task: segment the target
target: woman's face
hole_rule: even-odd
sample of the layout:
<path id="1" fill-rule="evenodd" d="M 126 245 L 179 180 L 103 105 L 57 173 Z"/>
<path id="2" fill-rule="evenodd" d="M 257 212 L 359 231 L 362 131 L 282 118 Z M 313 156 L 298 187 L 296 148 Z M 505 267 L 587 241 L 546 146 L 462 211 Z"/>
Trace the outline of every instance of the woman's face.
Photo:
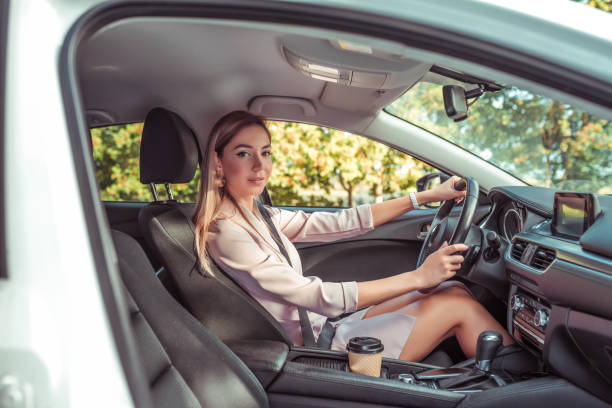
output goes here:
<path id="1" fill-rule="evenodd" d="M 267 132 L 260 125 L 251 125 L 240 130 L 224 148 L 222 152 L 222 157 L 217 159 L 217 166 L 221 168 L 226 180 L 225 187 L 236 200 L 246 204 L 252 201 L 253 197 L 262 193 L 268 181 L 272 168 L 271 147 Z"/>

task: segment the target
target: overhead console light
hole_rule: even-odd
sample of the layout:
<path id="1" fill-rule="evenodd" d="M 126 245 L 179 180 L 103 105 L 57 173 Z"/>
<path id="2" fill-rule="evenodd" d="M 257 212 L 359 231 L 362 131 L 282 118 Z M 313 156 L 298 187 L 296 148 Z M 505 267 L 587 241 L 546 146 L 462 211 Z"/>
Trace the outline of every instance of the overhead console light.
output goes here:
<path id="1" fill-rule="evenodd" d="M 371 72 L 360 71 L 352 69 L 331 66 L 326 64 L 309 60 L 294 53 L 283 46 L 283 52 L 289 64 L 306 76 L 316 79 L 340 84 L 350 86 L 365 88 L 382 88 L 387 78 L 387 73 Z"/>
<path id="2" fill-rule="evenodd" d="M 315 74 L 313 73 L 309 74 L 312 78 L 326 81 L 336 83 L 338 83 L 338 79 Z"/>
<path id="3" fill-rule="evenodd" d="M 316 64 L 308 64 L 306 68 L 310 72 L 323 72 L 327 74 L 331 74 L 336 76 L 337 78 L 339 74 L 339 73 L 338 69 L 324 66 Z"/>
<path id="4" fill-rule="evenodd" d="M 283 50 L 287 60 L 293 67 L 305 75 L 312 78 L 340 84 L 349 85 L 350 81 L 350 71 L 341 69 L 334 67 L 311 61 L 297 55 L 283 47 Z"/>

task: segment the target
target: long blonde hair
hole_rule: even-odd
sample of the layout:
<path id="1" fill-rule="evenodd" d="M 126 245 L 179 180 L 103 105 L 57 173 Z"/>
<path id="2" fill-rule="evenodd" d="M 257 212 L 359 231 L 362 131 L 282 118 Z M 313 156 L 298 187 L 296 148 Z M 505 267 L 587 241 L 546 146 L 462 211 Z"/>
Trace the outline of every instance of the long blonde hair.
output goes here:
<path id="1" fill-rule="evenodd" d="M 225 147 L 240 130 L 249 126 L 256 125 L 263 127 L 271 140 L 271 135 L 265 123 L 265 118 L 246 111 L 233 111 L 220 118 L 212 128 L 201 165 L 202 174 L 201 179 L 200 192 L 192 220 L 195 225 L 195 248 L 202 270 L 208 273 L 212 273 L 211 262 L 206 247 L 206 243 L 210 226 L 218 218 L 223 197 L 227 196 L 236 206 L 242 214 L 242 209 L 225 188 L 216 171 L 215 160 L 215 153 L 221 158 Z"/>

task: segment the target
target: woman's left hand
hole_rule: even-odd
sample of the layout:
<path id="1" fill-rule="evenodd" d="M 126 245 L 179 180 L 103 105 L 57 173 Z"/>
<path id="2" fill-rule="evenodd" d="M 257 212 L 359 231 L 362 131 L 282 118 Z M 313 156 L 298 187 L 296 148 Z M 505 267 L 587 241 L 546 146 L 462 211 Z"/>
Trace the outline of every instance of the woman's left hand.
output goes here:
<path id="1" fill-rule="evenodd" d="M 455 190 L 454 186 L 456 182 L 460 181 L 462 179 L 457 176 L 451 176 L 448 180 L 430 190 L 431 196 L 434 199 L 431 201 L 444 201 L 452 199 L 456 202 L 460 202 L 464 198 L 466 194 L 466 190 L 461 191 Z"/>

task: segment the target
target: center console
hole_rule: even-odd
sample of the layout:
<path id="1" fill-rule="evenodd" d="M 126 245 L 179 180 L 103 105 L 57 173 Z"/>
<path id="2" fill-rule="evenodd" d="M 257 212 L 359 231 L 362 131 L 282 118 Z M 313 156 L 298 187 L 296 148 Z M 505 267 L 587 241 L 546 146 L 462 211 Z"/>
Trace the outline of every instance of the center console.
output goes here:
<path id="1" fill-rule="evenodd" d="M 491 346 L 485 344 L 479 351 L 480 359 L 472 359 L 450 367 L 440 367 L 427 364 L 383 358 L 380 378 L 351 373 L 346 352 L 297 347 L 289 347 L 283 343 L 271 341 L 242 341 L 228 342 L 228 346 L 236 353 L 258 378 L 268 393 L 272 406 L 293 407 L 316 406 L 388 406 L 452 408 L 457 406 L 468 396 L 490 390 L 509 387 L 515 379 L 504 374 L 504 370 L 496 370 L 492 360 L 503 361 L 504 354 L 511 358 L 513 353 L 526 353 L 517 346 L 502 348 L 495 357 L 497 348 L 501 343 L 501 338 L 492 340 L 498 344 Z M 339 402 L 330 405 L 330 400 Z"/>
<path id="2" fill-rule="evenodd" d="M 539 296 L 533 294 L 518 286 L 514 286 L 511 290 L 510 299 L 508 303 L 508 313 L 509 331 L 517 342 L 538 353 L 542 353 L 546 340 L 546 336 L 545 332 L 551 313 L 551 308 L 547 300 Z"/>
<path id="3" fill-rule="evenodd" d="M 533 242 L 517 238 L 513 242 L 506 256 L 508 269 L 507 274 L 510 285 L 508 296 L 507 319 L 507 329 L 518 344 L 520 344 L 540 358 L 543 356 L 547 341 L 547 329 L 552 313 L 551 304 L 544 295 L 538 282 L 546 268 L 555 260 L 555 252 L 546 247 Z"/>
<path id="4" fill-rule="evenodd" d="M 532 406 L 553 406 L 564 407 L 583 406 L 604 407 L 599 400 L 563 379 L 551 375 L 541 376 L 532 374 L 534 357 L 517 345 L 501 348 L 496 354 L 488 370 L 486 360 L 478 362 L 473 359 L 448 367 L 438 367 L 426 364 L 383 358 L 380 378 L 350 372 L 346 352 L 297 347 L 290 347 L 284 343 L 273 341 L 243 341 L 230 342 L 226 343 L 253 372 L 267 392 L 270 407 L 296 408 L 313 407 L 418 407 L 449 408 L 469 406 L 470 408 Z"/>

